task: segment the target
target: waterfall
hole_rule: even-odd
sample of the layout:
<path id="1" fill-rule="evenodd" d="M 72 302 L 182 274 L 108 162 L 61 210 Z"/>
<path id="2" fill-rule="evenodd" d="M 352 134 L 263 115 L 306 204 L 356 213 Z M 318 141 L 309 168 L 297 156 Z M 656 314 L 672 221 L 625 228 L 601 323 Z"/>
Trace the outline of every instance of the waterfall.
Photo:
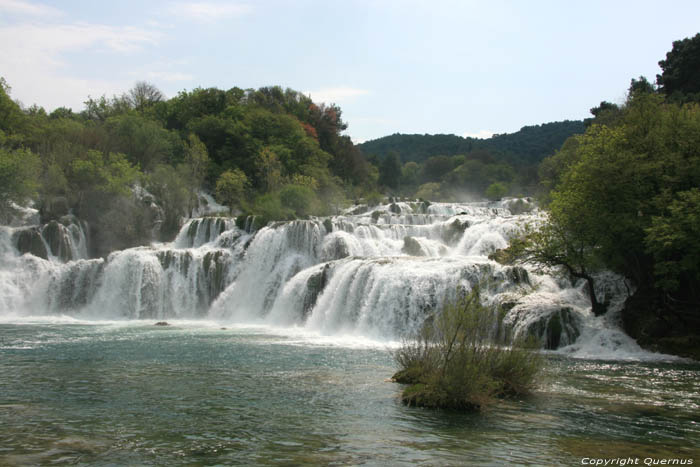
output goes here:
<path id="1" fill-rule="evenodd" d="M 87 259 L 87 226 L 72 217 L 40 226 L 0 227 L 0 317 L 61 314 L 85 319 L 212 319 L 222 322 L 292 326 L 321 335 L 355 335 L 381 340 L 396 340 L 418 329 L 422 322 L 459 292 L 481 285 L 485 302 L 499 305 L 505 313 L 503 322 L 516 335 L 533 335 L 544 348 L 591 354 L 582 339 L 606 341 L 599 346 L 634 348 L 621 332 L 614 316 L 628 293 L 621 278 L 608 275 L 600 281 L 613 311 L 605 318 L 593 317 L 583 283 L 570 283 L 568 279 L 525 267 L 503 266 L 487 258 L 495 250 L 504 247 L 526 222 L 541 222 L 541 214 L 526 200 L 508 200 L 492 203 L 451 203 L 399 202 L 372 207 L 354 206 L 338 216 L 272 223 L 253 232 L 253 219 L 242 230 L 228 217 L 201 217 L 188 220 L 172 243 L 116 251 L 103 259 Z"/>

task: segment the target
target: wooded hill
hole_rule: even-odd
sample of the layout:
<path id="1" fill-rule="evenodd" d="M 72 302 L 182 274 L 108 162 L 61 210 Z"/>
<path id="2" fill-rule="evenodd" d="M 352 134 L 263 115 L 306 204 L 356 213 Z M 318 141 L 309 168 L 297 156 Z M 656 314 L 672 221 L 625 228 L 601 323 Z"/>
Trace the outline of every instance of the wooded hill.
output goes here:
<path id="1" fill-rule="evenodd" d="M 443 134 L 432 135 L 408 134 L 394 134 L 363 143 L 357 146 L 367 155 L 376 155 L 381 161 L 392 151 L 396 151 L 402 163 L 411 162 L 421 163 L 433 156 L 442 155 L 446 156 L 461 155 L 485 151 L 494 155 L 503 161 L 515 166 L 536 164 L 559 149 L 566 139 L 575 134 L 582 134 L 585 130 L 584 122 L 579 120 L 571 120 L 522 127 L 518 132 L 507 134 L 497 134 L 488 139 L 466 138 L 455 135 Z M 476 158 L 484 158 L 475 153 Z"/>

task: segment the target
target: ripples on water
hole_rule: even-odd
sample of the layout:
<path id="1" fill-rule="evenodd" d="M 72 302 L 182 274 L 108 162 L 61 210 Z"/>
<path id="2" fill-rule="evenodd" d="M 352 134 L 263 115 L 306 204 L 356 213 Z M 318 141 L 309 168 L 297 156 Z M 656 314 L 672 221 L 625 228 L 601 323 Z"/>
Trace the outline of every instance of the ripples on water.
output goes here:
<path id="1" fill-rule="evenodd" d="M 700 428 L 700 365 L 682 362 L 621 362 L 576 360 L 549 353 L 539 391 L 527 399 L 502 402 L 479 414 L 461 414 L 404 407 L 397 398 L 402 387 L 385 381 L 396 371 L 388 348 L 368 342 L 322 339 L 288 331 L 252 327 L 221 329 L 218 324 L 184 322 L 163 328 L 144 323 L 61 324 L 0 324 L 0 465 L 57 463 L 94 464 L 362 464 L 389 465 L 418 463 L 432 465 L 533 463 L 549 465 L 580 464 L 581 457 L 693 458 L 699 462 Z"/>

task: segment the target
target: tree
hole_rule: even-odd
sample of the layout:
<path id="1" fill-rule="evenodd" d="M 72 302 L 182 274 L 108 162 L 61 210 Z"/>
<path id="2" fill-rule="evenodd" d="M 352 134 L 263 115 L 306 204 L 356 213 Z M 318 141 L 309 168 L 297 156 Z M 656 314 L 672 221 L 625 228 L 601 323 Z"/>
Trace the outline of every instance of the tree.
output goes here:
<path id="1" fill-rule="evenodd" d="M 673 42 L 672 50 L 667 53 L 664 60 L 658 61 L 663 73 L 657 76 L 657 83 L 661 92 L 668 96 L 674 96 L 682 101 L 693 100 L 700 100 L 700 32 L 693 37 Z"/>
<path id="2" fill-rule="evenodd" d="M 565 228 L 550 216 L 549 222 L 537 228 L 525 225 L 523 234 L 519 237 L 514 238 L 508 248 L 494 253 L 490 258 L 506 264 L 513 263 L 527 263 L 535 265 L 541 268 L 562 267 L 571 277 L 585 280 L 593 312 L 596 316 L 604 314 L 607 306 L 599 302 L 595 290 L 595 282 L 592 274 L 601 269 L 602 264 L 596 255 L 596 246 L 590 244 L 587 239 Z"/>
<path id="3" fill-rule="evenodd" d="M 161 91 L 154 85 L 143 81 L 138 81 L 128 93 L 128 100 L 133 108 L 141 112 L 159 102 L 163 101 L 165 97 Z"/>
<path id="4" fill-rule="evenodd" d="M 22 205 L 26 203 L 29 199 L 37 194 L 39 172 L 40 168 L 40 162 L 38 157 L 30 151 L 25 149 L 11 150 L 0 148 L 0 217 L 2 217 L 4 223 L 12 212 L 12 204 Z"/>
<path id="5" fill-rule="evenodd" d="M 531 258 L 552 265 L 558 263 L 583 277 L 598 268 L 604 267 L 627 277 L 640 289 L 656 291 L 663 296 L 673 292 L 684 301 L 692 298 L 700 287 L 698 263 L 685 258 L 694 258 L 694 247 L 688 243 L 698 230 L 686 222 L 693 222 L 697 207 L 697 193 L 693 190 L 700 186 L 700 106 L 693 104 L 680 105 L 664 102 L 663 97 L 654 93 L 632 93 L 615 126 L 593 125 L 568 148 L 559 166 L 562 171 L 556 178 L 556 187 L 550 194 L 550 226 L 537 242 L 545 252 Z"/>
<path id="6" fill-rule="evenodd" d="M 398 189 L 401 175 L 401 164 L 398 153 L 394 152 L 390 152 L 382 161 L 379 168 L 379 184 L 392 189 Z"/>
<path id="7" fill-rule="evenodd" d="M 3 133 L 8 134 L 14 133 L 21 130 L 25 121 L 25 117 L 19 105 L 10 98 L 10 94 L 11 88 L 1 76 L 0 78 L 0 144 L 3 144 Z"/>
<path id="8" fill-rule="evenodd" d="M 228 170 L 221 174 L 216 183 L 215 189 L 217 200 L 222 203 L 232 208 L 239 206 L 245 201 L 245 196 L 249 186 L 249 181 L 245 174 L 239 169 Z"/>
<path id="9" fill-rule="evenodd" d="M 658 282 L 663 288 L 671 292 L 675 292 L 682 288 L 691 292 L 696 302 L 700 296 L 700 291 L 692 285 L 700 283 L 700 241 L 700 189 L 694 188 L 677 193 L 675 198 L 661 214 L 652 218 L 651 226 L 646 229 L 647 234 L 645 241 L 648 253 L 655 257 L 655 267 L 654 272 Z"/>
<path id="10" fill-rule="evenodd" d="M 485 192 L 485 196 L 489 199 L 494 201 L 499 200 L 504 196 L 505 196 L 508 191 L 508 185 L 502 182 L 494 182 L 487 188 Z"/>

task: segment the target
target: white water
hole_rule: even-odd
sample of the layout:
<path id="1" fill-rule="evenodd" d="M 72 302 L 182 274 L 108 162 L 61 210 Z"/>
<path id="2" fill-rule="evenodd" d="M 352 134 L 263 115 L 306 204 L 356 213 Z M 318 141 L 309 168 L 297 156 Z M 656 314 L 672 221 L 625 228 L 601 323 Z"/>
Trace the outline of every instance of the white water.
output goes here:
<path id="1" fill-rule="evenodd" d="M 524 221 L 538 220 L 538 214 L 512 215 L 504 203 L 439 204 L 401 203 L 376 207 L 360 214 L 351 214 L 355 208 L 333 218 L 271 224 L 253 234 L 238 229 L 231 219 L 210 217 L 188 220 L 173 243 L 114 252 L 106 259 L 87 260 L 87 238 L 77 223 L 65 228 L 64 242 L 70 249 L 73 260 L 65 262 L 51 253 L 44 259 L 17 251 L 17 228 L 0 227 L 0 321 L 43 319 L 110 321 L 117 320 L 206 320 L 227 326 L 256 325 L 308 339 L 344 342 L 379 342 L 390 344 L 418 328 L 425 318 L 458 292 L 485 283 L 485 301 L 507 305 L 510 309 L 504 320 L 516 334 L 533 334 L 540 338 L 542 345 L 573 356 L 589 358 L 653 358 L 620 330 L 617 316 L 628 291 L 621 280 L 609 274 L 599 279 L 602 294 L 609 296 L 610 310 L 605 317 L 594 318 L 582 283 L 572 285 L 565 279 L 527 269 L 503 266 L 487 258 L 489 253 L 505 246 Z"/>

